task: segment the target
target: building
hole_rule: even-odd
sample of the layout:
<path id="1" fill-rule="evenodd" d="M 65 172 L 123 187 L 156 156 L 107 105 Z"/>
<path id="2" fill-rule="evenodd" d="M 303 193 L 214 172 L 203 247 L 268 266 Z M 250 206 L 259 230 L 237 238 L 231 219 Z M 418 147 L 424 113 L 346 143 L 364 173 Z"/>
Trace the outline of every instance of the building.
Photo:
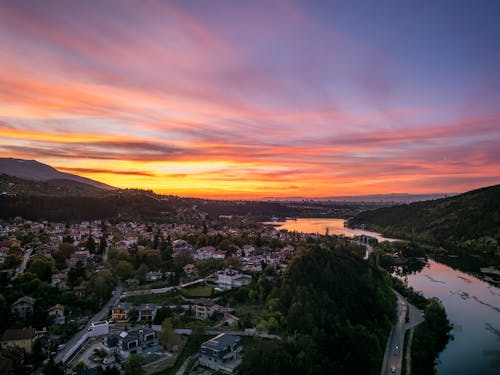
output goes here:
<path id="1" fill-rule="evenodd" d="M 194 256 L 194 259 L 199 260 L 206 260 L 211 259 L 214 255 L 216 251 L 215 247 L 211 246 L 204 246 L 206 247 L 202 247 L 197 250 Z"/>
<path id="2" fill-rule="evenodd" d="M 26 328 L 27 327 L 20 329 L 7 329 L 2 336 L 0 340 L 0 347 L 3 349 L 13 348 L 16 347 L 24 349 L 28 353 L 32 352 L 33 345 L 36 339 L 37 334 L 35 329 L 30 327 Z"/>
<path id="3" fill-rule="evenodd" d="M 24 296 L 15 301 L 11 306 L 11 312 L 21 319 L 28 319 L 32 316 L 34 312 L 35 300 L 34 298 L 28 296 Z"/>
<path id="4" fill-rule="evenodd" d="M 66 282 L 68 278 L 68 274 L 66 273 L 58 273 L 52 275 L 51 286 L 54 287 L 58 287 L 62 284 Z"/>
<path id="5" fill-rule="evenodd" d="M 188 264 L 184 266 L 183 269 L 186 275 L 190 275 L 194 273 L 195 269 L 195 265 L 193 264 Z"/>
<path id="6" fill-rule="evenodd" d="M 230 268 L 222 271 L 217 271 L 217 286 L 222 289 L 226 290 L 241 286 L 250 284 L 252 279 L 250 275 L 243 274 L 237 271 Z"/>
<path id="7" fill-rule="evenodd" d="M 364 235 L 362 235 L 355 237 L 355 239 L 362 243 L 364 243 L 373 246 L 378 244 L 378 239 L 374 237 L 366 235 L 362 234 Z"/>
<path id="8" fill-rule="evenodd" d="M 79 286 L 75 286 L 73 289 L 74 294 L 78 297 L 80 298 L 84 298 L 86 296 L 87 286 L 86 282 L 82 282 Z"/>
<path id="9" fill-rule="evenodd" d="M 145 280 L 148 282 L 152 282 L 160 280 L 162 280 L 163 276 L 163 274 L 159 271 L 151 271 L 147 273 L 146 272 Z"/>
<path id="10" fill-rule="evenodd" d="M 108 321 L 104 320 L 105 321 L 101 321 L 93 322 L 89 328 L 89 335 L 93 337 L 110 334 L 109 333 L 109 325 Z"/>
<path id="11" fill-rule="evenodd" d="M 222 260 L 226 258 L 225 257 L 226 252 L 222 250 L 219 250 L 215 252 L 213 256 L 213 259 L 218 259 Z"/>
<path id="12" fill-rule="evenodd" d="M 49 316 L 53 318 L 53 322 L 57 325 L 61 325 L 65 323 L 65 317 L 64 312 L 66 307 L 60 304 L 57 304 L 48 309 L 48 312 Z"/>
<path id="13" fill-rule="evenodd" d="M 132 307 L 131 303 L 118 302 L 113 306 L 112 311 L 112 319 L 118 321 L 128 321 Z"/>
<path id="14" fill-rule="evenodd" d="M 158 308 L 159 307 L 155 304 L 142 304 L 137 308 L 138 314 L 138 320 L 141 321 L 146 321 L 150 322 L 153 321 L 156 315 Z"/>
<path id="15" fill-rule="evenodd" d="M 90 256 L 90 254 L 88 250 L 84 250 L 86 251 L 76 251 L 70 258 L 66 260 L 66 264 L 71 268 L 76 268 L 74 267 L 81 266 L 86 267 L 88 263 L 88 260 Z"/>
<path id="16" fill-rule="evenodd" d="M 198 357 L 200 365 L 219 371 L 227 373 L 234 373 L 241 363 L 241 360 L 243 349 L 241 337 L 222 333 L 215 337 L 201 344 Z"/>
<path id="17" fill-rule="evenodd" d="M 7 375 L 13 375 L 22 373 L 24 365 L 25 359 L 25 353 L 23 349 L 19 348 L 12 348 L 8 349 L 4 349 L 0 351 L 0 374 Z"/>
<path id="18" fill-rule="evenodd" d="M 121 359 L 124 360 L 132 354 L 141 354 L 146 349 L 158 345 L 155 331 L 146 327 L 142 327 L 127 332 L 123 331 L 116 337 L 116 341 L 113 337 L 107 340 L 110 345 L 116 344 L 116 352 Z"/>
<path id="19" fill-rule="evenodd" d="M 215 312 L 217 312 L 220 306 L 216 304 L 213 300 L 207 299 L 199 299 L 201 300 L 197 300 L 195 304 L 191 306 L 192 311 L 197 318 L 205 319 L 209 318 L 213 316 Z"/>

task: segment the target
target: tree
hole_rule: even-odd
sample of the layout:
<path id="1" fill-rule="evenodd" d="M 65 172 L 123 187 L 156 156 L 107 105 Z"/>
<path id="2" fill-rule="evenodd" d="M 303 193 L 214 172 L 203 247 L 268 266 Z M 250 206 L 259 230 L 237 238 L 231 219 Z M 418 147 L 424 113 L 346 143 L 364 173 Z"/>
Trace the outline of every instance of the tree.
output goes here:
<path id="1" fill-rule="evenodd" d="M 20 265 L 22 261 L 22 257 L 14 253 L 10 253 L 12 254 L 8 254 L 5 258 L 4 265 L 5 268 L 9 269 L 16 268 Z"/>
<path id="2" fill-rule="evenodd" d="M 73 366 L 72 370 L 78 374 L 78 373 L 87 369 L 88 368 L 85 362 L 84 361 L 80 361 L 76 363 L 75 366 Z"/>
<path id="3" fill-rule="evenodd" d="M 224 262 L 225 267 L 229 267 L 236 268 L 236 269 L 241 268 L 242 264 L 240 260 L 238 258 L 234 257 L 229 257 L 225 259 Z"/>
<path id="4" fill-rule="evenodd" d="M 91 278 L 92 289 L 96 295 L 99 300 L 100 304 L 111 295 L 111 293 L 115 285 L 115 278 L 109 270 L 105 269 L 95 274 L 95 276 Z"/>
<path id="5" fill-rule="evenodd" d="M 55 263 L 54 259 L 50 256 L 44 255 L 38 255 L 31 260 L 28 268 L 29 272 L 34 273 L 40 280 L 49 282 L 51 279 L 52 272 L 55 268 Z"/>
<path id="6" fill-rule="evenodd" d="M 146 264 L 149 268 L 153 269 L 161 264 L 162 260 L 160 250 L 145 249 L 144 250 L 140 250 L 138 255 L 139 257 L 140 263 L 142 263 Z"/>
<path id="7" fill-rule="evenodd" d="M 162 328 L 158 335 L 160 341 L 166 349 L 171 350 L 173 349 L 181 343 L 181 339 L 179 335 L 174 332 L 174 327 L 173 322 L 171 318 L 166 318 L 162 324 Z"/>
<path id="8" fill-rule="evenodd" d="M 115 271 L 118 277 L 122 279 L 127 279 L 132 277 L 134 272 L 134 268 L 130 262 L 124 260 L 120 260 L 117 265 Z"/>
<path id="9" fill-rule="evenodd" d="M 125 362 L 124 371 L 125 369 L 125 375 L 142 375 L 145 373 L 143 367 L 142 369 L 142 365 L 144 362 L 144 358 L 136 354 L 131 354 L 127 359 Z"/>
<path id="10" fill-rule="evenodd" d="M 55 364 L 52 358 L 51 358 L 46 366 L 45 365 L 44 372 L 45 374 L 58 375 L 64 375 L 65 373 L 65 371 Z"/>
<path id="11" fill-rule="evenodd" d="M 107 242 L 103 235 L 100 240 L 99 249 L 98 248 L 98 253 L 102 255 L 105 251 L 107 247 Z"/>
<path id="12" fill-rule="evenodd" d="M 75 250 L 75 246 L 71 243 L 65 242 L 61 242 L 63 243 L 59 244 L 59 253 L 60 253 L 67 259 L 71 257 Z"/>
<path id="13" fill-rule="evenodd" d="M 86 244 L 85 246 L 90 253 L 95 253 L 96 247 L 96 243 L 92 236 L 89 236 L 86 242 Z"/>
<path id="14" fill-rule="evenodd" d="M 149 270 L 148 266 L 145 264 L 141 264 L 137 270 L 136 273 L 136 277 L 140 282 L 144 282 L 145 281 L 145 277 L 147 273 Z"/>
<path id="15" fill-rule="evenodd" d="M 190 253 L 186 251 L 187 252 L 182 252 L 174 257 L 174 264 L 175 270 L 182 271 L 182 268 L 186 265 L 194 262 L 192 255 Z"/>
<path id="16" fill-rule="evenodd" d="M 120 372 L 116 367 L 112 366 L 107 366 L 103 371 L 103 375 L 120 375 Z"/>

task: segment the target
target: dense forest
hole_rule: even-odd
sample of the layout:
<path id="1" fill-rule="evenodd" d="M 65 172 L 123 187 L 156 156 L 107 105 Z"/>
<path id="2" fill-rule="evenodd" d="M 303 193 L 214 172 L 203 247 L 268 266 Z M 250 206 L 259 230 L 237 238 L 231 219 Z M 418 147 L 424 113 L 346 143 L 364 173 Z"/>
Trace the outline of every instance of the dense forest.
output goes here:
<path id="1" fill-rule="evenodd" d="M 431 245 L 435 254 L 449 254 L 461 256 L 474 256 L 478 264 L 500 265 L 500 185 L 495 185 L 448 198 L 382 208 L 375 210 L 363 212 L 350 220 L 349 225 L 356 227 L 364 225 L 373 230 L 382 232 L 386 236 L 417 241 L 424 244 Z"/>
<path id="2" fill-rule="evenodd" d="M 264 342 L 248 351 L 242 369 L 243 374 L 379 374 L 388 333 L 395 316 L 395 297 L 390 288 L 391 283 L 386 273 L 371 266 L 340 244 L 332 247 L 312 245 L 293 258 L 281 281 L 280 287 L 271 292 L 270 298 L 277 297 L 277 301 L 273 304 L 273 308 L 283 312 L 286 318 L 284 324 L 285 337 L 282 341 Z"/>

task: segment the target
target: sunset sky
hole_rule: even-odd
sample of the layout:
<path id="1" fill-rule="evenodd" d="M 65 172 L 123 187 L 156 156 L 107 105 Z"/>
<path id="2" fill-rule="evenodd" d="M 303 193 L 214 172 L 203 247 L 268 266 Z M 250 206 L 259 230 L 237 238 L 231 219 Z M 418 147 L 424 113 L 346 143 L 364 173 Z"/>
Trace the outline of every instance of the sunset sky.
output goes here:
<path id="1" fill-rule="evenodd" d="M 500 1 L 139 1 L 0 1 L 0 156 L 39 160 L 63 171 L 88 177 L 119 187 L 137 187 L 184 196 L 251 198 L 271 196 L 323 196 L 405 192 L 409 193 L 460 192 L 500 182 Z"/>

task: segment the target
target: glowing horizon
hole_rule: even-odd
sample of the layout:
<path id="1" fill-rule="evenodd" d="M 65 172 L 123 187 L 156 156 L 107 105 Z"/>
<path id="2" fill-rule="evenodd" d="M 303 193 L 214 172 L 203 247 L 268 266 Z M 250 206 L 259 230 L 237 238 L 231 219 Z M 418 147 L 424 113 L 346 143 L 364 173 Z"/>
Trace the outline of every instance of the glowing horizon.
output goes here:
<path id="1" fill-rule="evenodd" d="M 119 187 L 151 189 L 159 193 L 213 198 L 310 197 L 396 193 L 442 193 L 461 192 L 500 183 L 500 76 L 497 71 L 500 61 L 500 27 L 496 19 L 500 5 L 495 1 L 478 4 L 456 1 L 412 4 L 381 1 L 376 4 L 329 2 L 304 3 L 291 1 L 215 2 L 173 1 L 46 2 L 33 0 L 21 2 L 0 1 L 0 156 L 37 160 L 63 170 Z"/>

